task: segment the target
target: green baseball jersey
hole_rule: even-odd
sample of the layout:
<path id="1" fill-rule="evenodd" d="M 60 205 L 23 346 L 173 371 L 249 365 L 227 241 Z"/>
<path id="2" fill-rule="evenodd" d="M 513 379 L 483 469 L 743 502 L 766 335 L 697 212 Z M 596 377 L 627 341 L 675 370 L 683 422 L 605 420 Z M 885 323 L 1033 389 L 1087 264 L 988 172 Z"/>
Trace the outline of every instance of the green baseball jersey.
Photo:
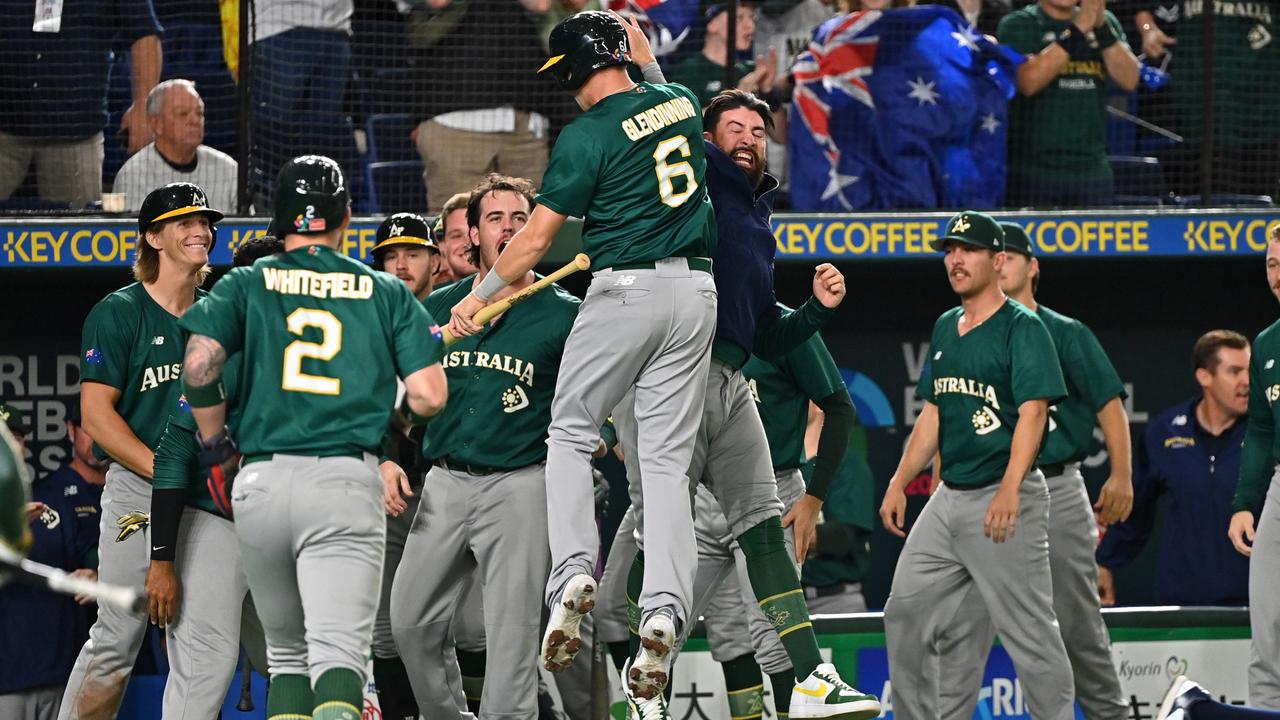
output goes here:
<path id="1" fill-rule="evenodd" d="M 858 529 L 859 542 L 848 555 L 839 557 L 817 554 L 807 559 L 802 567 L 802 585 L 822 587 L 839 583 L 860 582 L 865 578 L 871 568 L 871 557 L 869 544 L 874 522 L 874 474 L 866 460 L 866 446 L 865 429 L 856 425 L 850 434 L 850 445 L 831 484 L 822 507 L 820 521 L 840 523 Z"/>
<path id="2" fill-rule="evenodd" d="M 710 60 L 703 53 L 697 53 L 672 68 L 669 80 L 674 83 L 678 83 L 690 89 L 697 97 L 703 107 L 725 88 L 726 67 Z M 755 69 L 755 63 L 751 61 L 740 61 L 735 65 L 736 77 L 740 79 Z"/>
<path id="3" fill-rule="evenodd" d="M 1010 104 L 1008 146 L 1010 176 L 1035 175 L 1056 178 L 1088 179 L 1109 177 L 1111 173 L 1105 146 L 1106 90 L 1108 78 L 1100 50 L 1086 46 L 1073 55 L 1054 80 L 1033 96 L 1017 95 Z M 1037 3 L 1004 16 L 999 25 L 998 35 L 1001 42 L 1026 55 L 1037 54 L 1051 43 L 1058 34 L 1072 24 L 1072 20 L 1057 20 L 1046 15 Z M 1106 22 L 1122 43 L 1126 41 L 1119 19 L 1107 10 Z"/>
<path id="4" fill-rule="evenodd" d="M 156 448 L 168 415 L 178 409 L 182 391 L 180 374 L 184 357 L 186 335 L 179 325 L 179 319 L 157 304 L 141 283 L 134 283 L 110 294 L 96 304 L 86 319 L 82 331 L 80 366 L 82 382 L 99 382 L 122 392 L 115 408 L 138 439 L 150 448 Z M 95 453 L 102 459 L 108 455 L 95 444 Z M 206 296 L 205 291 L 197 289 L 196 301 Z"/>
<path id="5" fill-rule="evenodd" d="M 1211 5 L 1214 9 L 1213 28 L 1213 96 L 1215 143 L 1222 146 L 1239 147 L 1275 141 L 1280 135 L 1280 95 L 1275 89 L 1280 83 L 1280 26 L 1275 15 L 1278 5 L 1257 0 L 1217 0 Z M 1181 14 L 1177 27 L 1177 45 L 1172 48 L 1174 59 L 1170 87 L 1177 109 L 1178 124 L 1174 128 L 1193 142 L 1198 142 L 1202 134 L 1202 90 L 1204 40 L 1202 19 L 1204 0 L 1185 0 L 1178 4 Z"/>
<path id="6" fill-rule="evenodd" d="M 800 346 L 784 355 L 775 364 L 753 356 L 741 370 L 747 379 L 765 429 L 774 468 L 778 470 L 801 467 L 805 463 L 804 438 L 808 420 L 809 400 L 820 400 L 846 388 L 831 355 L 820 335 L 814 334 Z"/>
<path id="7" fill-rule="evenodd" d="M 1239 479 L 1232 505 L 1234 511 L 1249 511 L 1259 513 L 1280 456 L 1280 434 L 1276 433 L 1280 420 L 1280 373 L 1280 321 L 1277 321 L 1257 336 L 1252 347 L 1249 372 L 1250 385 L 1249 390 L 1246 431 Z"/>
<path id="8" fill-rule="evenodd" d="M 1040 305 L 1036 312 L 1053 339 L 1067 388 L 1067 397 L 1051 408 L 1048 433 L 1038 459 L 1044 464 L 1079 462 L 1094 452 L 1098 444 L 1093 435 L 1097 414 L 1111 399 L 1127 397 L 1127 391 L 1093 332 L 1081 322 Z"/>
<path id="9" fill-rule="evenodd" d="M 712 257 L 716 241 L 715 218 L 705 186 L 705 164 L 700 106 L 695 96 L 682 85 L 638 83 L 632 90 L 607 96 L 564 128 L 553 148 L 537 202 L 558 213 L 584 219 L 582 247 L 596 269 L 673 257 Z"/>
<path id="10" fill-rule="evenodd" d="M 26 503 L 30 500 L 29 484 L 26 478 L 25 464 L 15 440 L 6 427 L 0 424 L 0 541 L 6 544 L 12 549 L 25 552 L 28 538 L 28 525 L 25 514 Z"/>
<path id="11" fill-rule="evenodd" d="M 155 451 L 154 468 L 152 484 L 155 490 L 185 489 L 187 504 L 214 514 L 219 514 L 212 501 L 205 483 L 207 469 L 198 462 L 199 445 L 196 436 L 198 428 L 188 408 L 170 414 Z M 239 353 L 229 358 L 224 368 L 223 378 L 227 407 L 227 425 L 234 438 L 238 433 L 243 407 L 239 400 L 239 377 L 242 371 L 243 354 Z"/>
<path id="12" fill-rule="evenodd" d="M 1009 462 L 1011 446 L 1021 404 L 1033 400 L 1047 400 L 1051 406 L 1066 396 L 1065 383 L 1050 333 L 1035 314 L 1010 299 L 990 317 L 961 338 L 957 325 L 964 311 L 959 307 L 943 314 L 934 326 L 931 343 L 931 355 L 916 390 L 917 396 L 937 406 L 939 415 L 939 448 L 942 459 L 941 478 L 952 485 L 978 487 L 1000 481 Z"/>
<path id="13" fill-rule="evenodd" d="M 512 470 L 546 460 L 546 441 L 551 418 L 551 406 L 564 345 L 578 312 L 579 301 L 555 284 L 510 308 L 497 322 L 484 328 L 479 334 L 460 339 L 448 349 L 443 361 L 451 393 L 447 407 L 429 422 L 423 446 L 424 456 L 433 460 L 445 458 L 455 463 Z M 430 312 L 444 316 L 472 290 L 473 276 L 429 295 L 425 303 Z"/>
<path id="14" fill-rule="evenodd" d="M 367 452 L 377 455 L 396 398 L 396 376 L 405 377 L 440 360 L 442 344 L 439 328 L 403 282 L 327 247 L 312 245 L 260 260 L 252 266 L 233 269 L 215 285 L 209 297 L 189 310 L 180 323 L 188 332 L 216 339 L 229 355 L 242 351 L 247 359 L 239 391 L 253 402 L 246 403 L 237 439 L 245 456 L 278 453 L 326 456 Z"/>

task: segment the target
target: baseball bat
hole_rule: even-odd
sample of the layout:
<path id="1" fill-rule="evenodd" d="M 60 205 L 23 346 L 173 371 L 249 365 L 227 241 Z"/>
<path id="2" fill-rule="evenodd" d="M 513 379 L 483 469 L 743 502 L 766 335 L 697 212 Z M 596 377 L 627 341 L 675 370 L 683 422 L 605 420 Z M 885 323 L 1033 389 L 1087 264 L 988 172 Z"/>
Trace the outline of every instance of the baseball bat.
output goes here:
<path id="1" fill-rule="evenodd" d="M 62 570 L 21 557 L 0 544 L 0 575 L 11 571 L 15 580 L 29 584 L 42 585 L 55 592 L 72 595 L 84 595 L 92 598 L 100 604 L 110 604 L 137 613 L 147 610 L 146 596 L 131 588 L 121 587 L 97 581 L 76 577 Z"/>
<path id="2" fill-rule="evenodd" d="M 578 253 L 572 261 L 524 289 L 490 305 L 486 306 L 476 313 L 473 319 L 474 323 L 480 326 L 487 324 L 495 317 L 507 311 L 515 305 L 576 271 L 590 269 L 590 260 L 586 254 Z M 455 343 L 458 339 L 446 327 L 442 329 L 443 341 L 446 346 Z"/>

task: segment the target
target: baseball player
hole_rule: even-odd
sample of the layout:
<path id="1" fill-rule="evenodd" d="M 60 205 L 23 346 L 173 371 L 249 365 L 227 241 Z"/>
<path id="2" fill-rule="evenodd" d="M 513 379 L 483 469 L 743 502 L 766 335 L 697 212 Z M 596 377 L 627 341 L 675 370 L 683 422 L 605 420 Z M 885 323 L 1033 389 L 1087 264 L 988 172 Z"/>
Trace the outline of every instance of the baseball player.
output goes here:
<path id="1" fill-rule="evenodd" d="M 379 467 L 385 483 L 391 479 L 398 487 L 402 476 L 409 489 L 401 496 L 406 506 L 403 511 L 389 509 L 386 524 L 386 552 L 383 565 L 378 608 L 373 631 L 373 671 L 381 710 L 387 719 L 416 718 L 418 711 L 410 683 L 392 634 L 390 616 L 390 596 L 392 584 L 417 507 L 419 495 L 426 469 L 421 461 L 420 447 L 422 436 L 420 428 L 408 428 L 393 416 L 392 428 L 384 442 L 384 450 L 390 459 Z M 391 215 L 378 226 L 372 251 L 373 266 L 400 278 L 419 301 L 423 301 L 432 292 L 439 266 L 443 265 L 431 226 L 420 215 L 405 212 Z"/>
<path id="2" fill-rule="evenodd" d="M 572 93 L 584 112 L 562 131 L 553 150 L 534 212 L 481 282 L 454 307 L 450 327 L 460 337 L 479 332 L 471 318 L 508 284 L 523 277 L 546 252 L 567 216 L 584 217 L 583 251 L 592 259 L 594 277 L 565 346 L 553 407 L 546 468 L 552 573 L 546 591 L 552 614 L 544 640 L 544 663 L 565 669 L 581 645 L 577 627 L 594 603 L 597 537 L 590 458 L 599 445 L 599 428 L 627 391 L 635 388 L 635 411 L 639 420 L 642 490 L 654 515 L 666 518 L 661 531 L 650 534 L 648 547 L 654 558 L 645 568 L 642 634 L 650 644 L 643 665 L 661 667 L 675 639 L 677 624 L 688 616 L 695 564 L 690 500 L 686 476 L 699 423 L 716 312 L 716 292 L 709 258 L 715 247 L 715 221 L 705 185 L 705 164 L 697 99 L 682 85 L 632 83 L 627 74 L 627 41 L 622 25 L 607 13 L 585 10 L 562 20 L 550 33 L 550 59 L 541 67 Z M 647 686 L 638 689 L 650 700 L 659 688 Z"/>
<path id="3" fill-rule="evenodd" d="M 191 183 L 172 183 L 150 192 L 139 211 L 139 244 L 133 270 L 137 282 L 108 295 L 91 310 L 83 326 L 80 364 L 82 417 L 101 457 L 111 459 L 101 500 L 102 511 L 99 550 L 99 580 L 129 587 L 142 587 L 149 565 L 148 512 L 151 506 L 154 451 L 169 415 L 180 408 L 183 333 L 177 320 L 205 293 L 197 288 L 208 274 L 207 259 L 214 240 L 213 226 L 223 215 L 209 207 L 203 190 Z M 119 707 L 149 620 L 115 605 L 103 605 L 73 668 L 61 705 L 59 719 L 112 718 Z M 168 646 L 171 668 L 162 704 L 165 716 L 214 716 L 223 699 L 184 693 L 191 681 L 183 674 L 202 650 L 183 641 Z"/>
<path id="4" fill-rule="evenodd" d="M 201 707 L 220 707 L 232 682 L 242 638 L 256 667 L 267 668 L 261 629 L 246 583 L 233 524 L 219 509 L 207 485 L 208 468 L 200 466 L 195 421 L 186 407 L 177 407 L 169 416 L 156 448 L 150 515 L 151 558 L 145 581 L 151 621 L 165 632 L 168 645 L 190 647 L 199 642 L 203 651 L 170 657 L 170 664 L 183 663 L 174 681 L 184 683 L 174 691 Z M 233 262 L 236 267 L 250 266 L 258 258 L 279 252 L 283 246 L 275 236 L 261 236 L 242 243 L 236 250 Z M 225 374 L 230 412 L 229 427 L 237 428 L 243 411 L 238 392 L 244 358 L 232 355 Z"/>
<path id="5" fill-rule="evenodd" d="M 1249 595 L 1251 630 L 1251 652 L 1249 670 L 1249 700 L 1251 705 L 1280 711 L 1280 601 L 1272 587 L 1275 578 L 1280 576 L 1280 488 L 1280 470 L 1276 467 L 1280 456 L 1280 434 L 1276 417 L 1280 412 L 1280 373 L 1276 359 L 1280 354 L 1280 324 L 1279 320 L 1259 334 L 1254 342 L 1249 374 L 1248 420 L 1239 480 L 1232 505 L 1235 512 L 1230 521 L 1228 534 L 1237 551 L 1250 558 Z M 1272 227 L 1266 253 L 1266 278 L 1273 293 L 1280 300 L 1280 231 Z"/>
<path id="6" fill-rule="evenodd" d="M 1005 234 L 1006 257 L 1000 276 L 1000 287 L 1008 296 L 1038 316 L 1051 334 L 1066 383 L 1067 397 L 1050 408 L 1049 429 L 1037 462 L 1051 497 L 1048 530 L 1054 611 L 1073 672 L 1077 699 L 1087 718 L 1122 720 L 1130 713 L 1111 657 L 1109 637 L 1100 613 L 1095 552 L 1098 542 L 1098 524 L 1109 525 L 1127 518 L 1133 502 L 1129 429 L 1123 401 L 1127 394 L 1121 381 L 1094 334 L 1084 324 L 1037 303 L 1034 294 L 1040 278 L 1040 265 L 1026 231 L 1017 223 L 999 223 Z M 988 610 L 979 596 L 970 594 L 945 633 L 941 654 L 947 658 L 939 684 L 942 718 L 972 718 L 978 698 L 971 688 L 979 687 L 995 632 Z M 1112 471 L 1095 507 L 1091 508 L 1079 464 L 1092 453 L 1095 422 L 1103 431 Z"/>
<path id="7" fill-rule="evenodd" d="M 344 256 L 337 249 L 350 220 L 349 194 L 337 162 L 322 156 L 301 156 L 285 164 L 279 176 L 273 216 L 286 252 L 229 272 L 181 322 L 190 335 L 184 360 L 184 389 L 198 427 L 202 461 L 209 465 L 226 465 L 238 451 L 226 427 L 226 396 L 220 380 L 228 355 L 243 351 L 248 359 L 239 383 L 241 395 L 254 401 L 246 404 L 238 429 L 243 462 L 229 494 L 244 568 L 266 636 L 271 680 L 267 716 L 309 716 L 321 720 L 359 717 L 377 599 L 385 542 L 383 491 L 375 455 L 393 410 L 397 375 L 403 379 L 410 411 L 430 417 L 443 406 L 447 391 L 439 357 L 441 343 L 431 319 L 403 282 Z"/>
<path id="8" fill-rule="evenodd" d="M 481 586 L 486 650 L 486 676 L 502 678 L 502 683 L 484 683 L 480 706 L 482 717 L 532 717 L 537 715 L 538 667 L 529 661 L 537 654 L 543 605 L 537 600 L 545 586 L 548 569 L 545 461 L 553 395 L 564 349 L 580 303 L 555 285 L 510 308 L 494 325 L 451 346 L 443 362 L 454 394 L 450 406 L 428 424 L 422 453 L 433 462 L 392 590 L 391 615 L 393 633 L 411 679 L 422 717 L 460 719 L 460 672 L 455 662 L 440 662 L 451 645 L 450 629 L 468 579 Z M 442 315 L 473 290 L 492 269 L 504 248 L 534 209 L 534 188 L 527 180 L 494 175 L 473 190 L 468 208 L 470 235 L 480 271 L 436 292 L 425 302 L 429 313 Z M 536 277 L 531 270 L 494 296 L 495 302 L 532 284 Z"/>
<path id="9" fill-rule="evenodd" d="M 433 289 L 434 278 L 442 262 L 440 250 L 437 246 L 430 226 L 424 218 L 416 214 L 404 212 L 391 215 L 380 224 L 375 235 L 375 244 L 372 250 L 374 267 L 394 275 L 404 281 L 416 298 L 423 302 Z"/>
<path id="10" fill-rule="evenodd" d="M 962 305 L 943 314 L 933 328 L 930 360 L 916 392 L 925 402 L 879 512 L 888 531 L 904 537 L 905 487 L 940 450 L 942 485 L 930 499 L 910 533 L 898 561 L 884 618 L 895 716 L 908 720 L 938 717 L 938 639 L 971 593 L 978 595 L 987 608 L 1014 663 L 1033 716 L 1043 720 L 1068 720 L 1074 717 L 1072 673 L 1054 612 L 1048 545 L 1048 491 L 1035 459 L 1048 425 L 1048 407 L 1067 396 L 1051 335 L 1034 313 L 1004 296 L 998 281 L 1006 259 L 1004 230 L 986 214 L 966 211 L 953 217 L 934 247 L 944 251 L 948 279 Z M 977 686 L 963 690 L 976 695 Z"/>
<path id="11" fill-rule="evenodd" d="M 17 443 L 6 427 L 0 424 L 0 540 L 10 552 L 25 553 L 32 543 L 26 508 L 29 497 L 29 483 L 26 478 L 25 463 Z M 3 586 L 3 572 L 0 572 L 0 586 Z"/>
<path id="12" fill-rule="evenodd" d="M 725 302 L 720 303 L 701 420 L 687 477 L 705 482 L 716 496 L 747 561 L 753 592 L 763 612 L 773 622 L 794 667 L 797 687 L 791 694 L 790 712 L 794 717 L 875 716 L 881 712 L 878 701 L 843 682 L 834 666 L 822 660 L 781 520 L 783 511 L 762 425 L 740 369 L 752 353 L 773 358 L 801 344 L 830 317 L 845 295 L 843 277 L 830 263 L 817 266 L 813 283 L 814 295 L 801 309 L 784 317 L 774 303 L 772 273 L 775 244 L 769 220 L 776 180 L 764 173 L 766 135 L 773 122 L 767 104 L 749 93 L 734 90 L 719 94 L 702 114 L 708 188 L 716 213 L 718 234 L 716 290 Z M 642 652 L 628 674 L 638 693 L 651 698 L 665 684 L 667 669 L 660 653 Z M 820 489 L 796 502 L 789 513 L 801 537 L 810 538 L 822 500 Z M 638 60 L 649 72 L 656 68 L 638 27 L 632 22 L 627 32 L 647 54 Z M 642 543 L 644 536 L 643 496 L 632 493 Z M 630 412 L 630 406 L 615 408 L 615 420 Z M 665 527 L 666 515 L 657 515 Z"/>

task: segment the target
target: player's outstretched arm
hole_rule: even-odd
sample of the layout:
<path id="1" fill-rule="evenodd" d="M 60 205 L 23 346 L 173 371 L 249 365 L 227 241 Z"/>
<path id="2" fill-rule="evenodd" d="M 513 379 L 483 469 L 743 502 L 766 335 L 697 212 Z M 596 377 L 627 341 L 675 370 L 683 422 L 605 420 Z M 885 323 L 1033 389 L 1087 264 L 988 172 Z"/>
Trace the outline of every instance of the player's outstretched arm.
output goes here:
<path id="1" fill-rule="evenodd" d="M 224 430 L 226 418 L 225 394 L 219 383 L 227 357 L 226 349 L 216 340 L 205 335 L 193 334 L 188 341 L 182 375 L 184 388 L 202 439 L 213 438 Z"/>
<path id="2" fill-rule="evenodd" d="M 419 370 L 404 378 L 406 389 L 406 402 L 413 413 L 422 417 L 431 417 L 440 412 L 446 404 L 448 393 L 446 375 L 439 362 Z"/>
<path id="3" fill-rule="evenodd" d="M 888 531 L 899 537 L 905 537 L 906 487 L 927 465 L 938 449 L 939 420 L 937 406 L 931 402 L 926 402 L 916 422 L 898 467 L 890 481 L 880 511 L 882 522 Z"/>
<path id="4" fill-rule="evenodd" d="M 464 299 L 454 306 L 449 324 L 449 331 L 457 337 L 466 337 L 479 332 L 480 327 L 473 322 L 474 315 L 487 304 L 499 292 L 508 285 L 523 277 L 534 268 L 552 246 L 554 239 L 568 217 L 541 205 L 537 205 L 525 226 L 515 234 L 491 270 Z"/>
<path id="5" fill-rule="evenodd" d="M 123 394 L 119 389 L 99 382 L 84 382 L 81 386 L 81 411 L 85 428 L 100 446 L 115 460 L 142 477 L 151 478 L 154 471 L 154 453 L 133 432 L 115 407 Z"/>

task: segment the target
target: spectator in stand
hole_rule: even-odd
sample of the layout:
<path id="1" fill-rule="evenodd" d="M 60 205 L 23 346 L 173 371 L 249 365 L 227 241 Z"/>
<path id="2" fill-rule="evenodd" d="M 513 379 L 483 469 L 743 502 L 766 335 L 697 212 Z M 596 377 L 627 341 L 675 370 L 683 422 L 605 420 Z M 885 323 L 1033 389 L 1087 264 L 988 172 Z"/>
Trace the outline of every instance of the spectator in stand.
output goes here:
<path id="1" fill-rule="evenodd" d="M 430 207 L 441 207 L 449 197 L 471 190 L 477 179 L 490 172 L 526 178 L 539 186 L 547 164 L 551 125 L 566 120 L 573 107 L 554 85 L 538 78 L 535 72 L 546 59 L 542 23 L 552 4 L 550 0 L 426 0 L 425 7 L 415 8 L 416 18 L 411 20 L 410 41 L 416 52 L 418 115 L 420 121 L 412 136 L 422 160 Z M 575 10 L 585 7 L 585 0 L 568 0 L 566 4 Z M 501 28 L 500 37 L 495 37 L 494 28 Z"/>
<path id="2" fill-rule="evenodd" d="M 214 207 L 231 209 L 236 207 L 236 193 L 238 166 L 234 159 L 222 152 L 202 144 L 205 136 L 204 104 L 193 83 L 182 79 L 171 79 L 156 85 L 147 97 L 146 112 L 156 140 L 125 162 L 115 179 L 113 192 L 126 194 L 127 212 L 134 213 L 151 190 L 172 182 L 191 182 L 204 189 Z"/>
<path id="3" fill-rule="evenodd" d="M 34 3 L 27 0 L 0 0 L 0 133 L 0 200 L 7 199 L 21 185 L 34 161 L 39 197 L 79 209 L 101 197 L 104 153 L 103 131 L 107 123 L 107 93 L 109 58 L 114 48 L 129 48 L 132 73 L 132 104 L 121 119 L 130 154 L 139 150 L 152 139 L 143 108 L 148 94 L 158 81 L 161 67 L 161 29 L 150 0 L 69 0 Z"/>
<path id="4" fill-rule="evenodd" d="M 705 12 L 706 20 L 705 40 L 702 52 L 679 63 L 670 71 L 669 81 L 685 85 L 697 95 L 703 106 L 723 90 L 726 71 L 726 59 L 729 52 L 727 5 L 718 3 L 709 6 Z M 776 109 L 780 103 L 770 95 L 774 87 L 778 57 L 777 48 L 771 48 L 768 58 L 761 57 L 755 62 L 740 59 L 736 64 L 737 89 L 755 93 Z M 744 3 L 738 5 L 734 54 L 748 53 L 752 50 L 756 29 L 756 6 Z"/>
<path id="5" fill-rule="evenodd" d="M 359 177 L 353 127 L 344 110 L 345 91 L 351 76 L 351 21 L 354 10 L 353 0 L 257 0 L 251 36 L 253 59 L 251 92 L 254 105 L 255 136 L 252 164 L 265 207 L 270 207 L 272 186 L 281 167 L 292 157 L 312 153 L 333 157 L 340 165 L 349 184 Z"/>
<path id="6" fill-rule="evenodd" d="M 467 209 L 470 198 L 470 192 L 462 192 L 454 195 L 445 202 L 434 230 L 434 237 L 442 258 L 433 281 L 433 286 L 437 288 L 477 272 L 476 266 L 472 264 L 467 216 Z"/>
<path id="7" fill-rule="evenodd" d="M 1180 3 L 1183 12 L 1178 19 L 1177 44 L 1169 51 L 1180 60 L 1171 67 L 1172 112 L 1179 133 L 1187 140 L 1161 156 L 1176 193 L 1183 196 L 1202 193 L 1201 154 L 1204 148 L 1202 79 L 1207 67 L 1213 74 L 1213 143 L 1209 177 L 1213 192 L 1280 197 L 1280 94 L 1275 90 L 1280 84 L 1280 16 L 1274 3 L 1249 0 L 1220 0 L 1208 6 L 1215 8 L 1211 56 L 1204 60 L 1203 3 Z M 1169 40 L 1159 28 L 1157 18 L 1139 13 L 1139 26 L 1150 25 L 1152 29 L 1144 31 L 1144 44 L 1168 44 Z"/>
<path id="8" fill-rule="evenodd" d="M 1014 9 L 1011 0 L 941 0 L 933 4 L 944 5 L 953 9 L 981 34 L 994 36 L 997 32 L 1000 21 Z"/>
<path id="9" fill-rule="evenodd" d="M 0 717 L 28 720 L 52 720 L 58 716 L 62 693 L 74 662 L 77 648 L 87 639 L 91 618 L 87 598 L 74 598 L 40 587 L 14 584 L 0 594 Z M 29 516 L 34 543 L 27 557 L 87 579 L 96 579 L 100 507 L 98 498 L 105 480 L 105 465 L 92 456 L 92 440 L 76 421 L 68 420 L 67 426 L 72 448 L 72 458 L 55 472 L 32 484 L 34 507 Z M 20 444 L 29 431 L 16 412 L 0 404 L 0 414 Z"/>
<path id="10" fill-rule="evenodd" d="M 1114 202 L 1114 182 L 1107 156 L 1104 133 L 1106 84 L 1109 79 L 1127 92 L 1137 88 L 1140 65 L 1128 45 L 1118 19 L 1105 8 L 1105 0 L 1040 0 L 1006 16 L 999 24 L 998 39 L 1029 58 L 1017 70 L 1018 96 L 1012 101 L 1009 114 L 1007 199 L 1011 206 L 1096 206 Z"/>
<path id="11" fill-rule="evenodd" d="M 1113 569 L 1126 565 L 1137 556 L 1152 533 L 1161 497 L 1168 496 L 1168 512 L 1163 524 L 1152 591 L 1153 603 L 1164 605 L 1248 605 L 1248 559 L 1237 553 L 1227 535 L 1247 422 L 1250 346 L 1244 335 L 1228 330 L 1214 330 L 1203 335 L 1193 347 L 1195 378 L 1202 392 L 1199 397 L 1172 407 L 1151 420 L 1136 454 L 1133 510 L 1128 520 L 1112 525 L 1105 533 L 1096 554 L 1099 567 L 1099 592 L 1104 606 L 1120 603 L 1115 588 Z"/>

